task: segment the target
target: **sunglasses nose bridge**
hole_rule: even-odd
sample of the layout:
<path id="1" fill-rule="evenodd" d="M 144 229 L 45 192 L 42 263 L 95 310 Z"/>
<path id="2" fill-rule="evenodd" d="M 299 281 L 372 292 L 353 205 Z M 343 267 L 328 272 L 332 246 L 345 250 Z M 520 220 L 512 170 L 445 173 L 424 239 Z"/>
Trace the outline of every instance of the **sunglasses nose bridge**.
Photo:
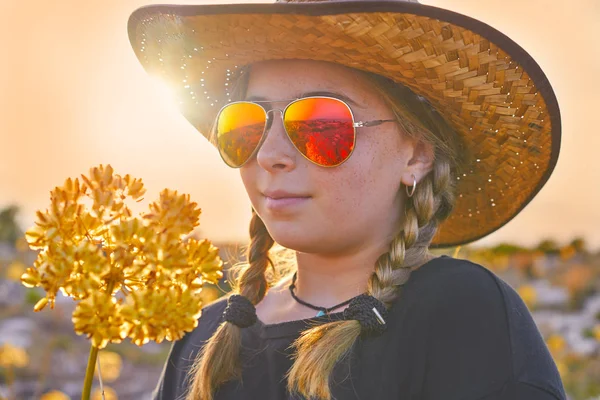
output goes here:
<path id="1" fill-rule="evenodd" d="M 259 164 L 264 166 L 283 165 L 289 166 L 294 164 L 295 145 L 293 145 L 285 127 L 284 119 L 285 109 L 272 108 L 265 111 L 266 119 L 264 131 L 259 145 L 256 151 L 256 158 Z M 281 121 L 276 122 L 274 116 L 278 110 L 281 116 Z"/>
<path id="2" fill-rule="evenodd" d="M 269 134 L 273 127 L 273 123 L 275 120 L 274 116 L 275 112 L 279 112 L 281 116 L 281 123 L 284 127 L 285 125 L 283 121 L 284 115 L 284 110 L 276 108 L 273 108 L 266 111 L 265 131 L 263 134 L 263 141 L 267 139 L 266 138 Z M 285 126 L 284 129 L 285 131 Z"/>
<path id="3" fill-rule="evenodd" d="M 266 111 L 267 118 L 268 118 L 270 113 L 273 112 L 278 111 L 280 114 L 282 119 L 283 119 L 284 113 L 283 109 L 273 108 Z"/>
<path id="4" fill-rule="evenodd" d="M 284 110 L 276 108 L 272 108 L 268 110 L 267 109 L 266 114 L 265 129 L 264 136 L 267 136 L 269 131 L 273 128 L 273 123 L 275 120 L 274 116 L 275 112 L 279 112 L 281 117 L 281 124 L 285 126 L 284 121 L 283 123 L 284 115 Z"/>

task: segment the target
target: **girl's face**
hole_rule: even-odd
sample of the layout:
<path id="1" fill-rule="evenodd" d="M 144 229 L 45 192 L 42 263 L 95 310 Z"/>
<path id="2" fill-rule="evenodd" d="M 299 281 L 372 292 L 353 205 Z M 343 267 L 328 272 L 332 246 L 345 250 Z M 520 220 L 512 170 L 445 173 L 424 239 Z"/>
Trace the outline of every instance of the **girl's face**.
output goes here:
<path id="1" fill-rule="evenodd" d="M 336 167 L 321 167 L 304 158 L 295 148 L 285 133 L 280 113 L 272 112 L 273 122 L 261 147 L 253 158 L 239 170 L 253 207 L 263 221 L 274 240 L 283 246 L 300 252 L 328 254 L 340 254 L 377 243 L 389 243 L 401 226 L 404 206 L 405 191 L 401 184 L 413 185 L 413 173 L 418 182 L 431 169 L 432 161 L 431 149 L 416 142 L 400 132 L 397 123 L 389 122 L 373 127 L 357 128 L 355 150 L 346 162 Z M 251 69 L 246 99 L 273 101 L 272 108 L 283 109 L 290 101 L 277 101 L 303 97 L 310 93 L 331 96 L 342 95 L 352 100 L 349 104 L 356 121 L 394 119 L 394 114 L 378 93 L 372 89 L 362 76 L 342 66 L 323 62 L 298 60 L 277 60 L 254 64 Z"/>

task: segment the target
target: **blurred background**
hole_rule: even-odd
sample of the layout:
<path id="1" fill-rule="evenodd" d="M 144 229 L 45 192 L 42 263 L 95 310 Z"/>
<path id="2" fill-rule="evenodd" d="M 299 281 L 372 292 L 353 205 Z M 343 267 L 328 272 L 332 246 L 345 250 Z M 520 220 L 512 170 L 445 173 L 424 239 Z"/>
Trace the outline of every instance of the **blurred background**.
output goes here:
<path id="1" fill-rule="evenodd" d="M 0 14 L 6 17 L 0 27 L 0 198 L 0 397 L 14 396 L 19 399 L 78 399 L 89 349 L 89 341 L 74 334 L 71 319 L 73 301 L 60 297 L 55 309 L 33 314 L 33 306 L 44 292 L 22 286 L 18 278 L 36 257 L 23 240 L 23 232 L 32 226 L 36 210 L 49 207 L 49 190 L 99 164 L 111 164 L 117 173 L 142 178 L 148 191 L 146 198 L 153 200 L 164 187 L 190 194 L 203 210 L 196 236 L 208 238 L 221 248 L 224 261 L 236 260 L 247 240 L 250 206 L 237 171 L 227 168 L 214 150 L 177 111 L 163 88 L 145 73 L 130 48 L 125 27 L 130 12 L 151 2 L 136 0 L 105 1 L 95 0 L 0 0 Z M 557 363 L 571 399 L 587 400 L 600 398 L 600 200 L 600 169 L 597 154 L 600 143 L 595 117 L 600 106 L 600 48 L 595 40 L 600 36 L 600 0 L 577 0 L 551 3 L 540 0 L 507 0 L 493 3 L 474 0 L 422 0 L 426 4 L 450 9 L 482 20 L 507 34 L 535 57 L 553 85 L 561 107 L 563 126 L 561 154 L 553 176 L 531 204 L 502 229 L 469 246 L 436 251 L 479 262 L 509 282 L 526 301 Z M 114 399 L 147 399 L 156 384 L 171 344 L 136 346 L 130 343 L 111 345 L 101 352 L 104 380 L 115 392 Z M 206 291 L 207 300 L 223 295 L 228 289 L 225 282 Z M 146 209 L 147 202 L 132 206 L 134 213 Z M 190 4 L 202 2 L 180 1 L 169 3 Z"/>

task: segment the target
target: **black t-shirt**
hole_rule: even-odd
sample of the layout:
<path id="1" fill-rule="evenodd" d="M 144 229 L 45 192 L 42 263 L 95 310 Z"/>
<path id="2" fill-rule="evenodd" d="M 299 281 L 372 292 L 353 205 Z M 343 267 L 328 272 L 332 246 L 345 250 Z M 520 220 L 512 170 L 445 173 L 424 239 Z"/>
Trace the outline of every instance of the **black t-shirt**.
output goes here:
<path id="1" fill-rule="evenodd" d="M 550 354 L 527 308 L 513 289 L 489 270 L 470 261 L 443 256 L 431 260 L 413 273 L 389 311 L 386 331 L 380 336 L 361 337 L 356 343 L 347 362 L 338 364 L 332 373 L 331 386 L 333 400 L 562 400 L 566 399 L 561 380 Z M 313 324 L 342 319 L 343 313 L 339 312 L 326 316 L 267 325 L 259 321 L 253 326 L 243 329 L 241 357 L 244 365 L 241 381 L 228 381 L 216 391 L 214 400 L 289 400 L 303 399 L 298 394 L 286 394 L 285 374 L 292 365 L 289 346 L 299 334 Z M 164 400 L 185 399 L 186 375 L 198 351 L 222 321 L 222 314 L 226 306 L 226 299 L 220 299 L 204 308 L 198 327 L 174 344 L 155 394 L 155 399 Z"/>

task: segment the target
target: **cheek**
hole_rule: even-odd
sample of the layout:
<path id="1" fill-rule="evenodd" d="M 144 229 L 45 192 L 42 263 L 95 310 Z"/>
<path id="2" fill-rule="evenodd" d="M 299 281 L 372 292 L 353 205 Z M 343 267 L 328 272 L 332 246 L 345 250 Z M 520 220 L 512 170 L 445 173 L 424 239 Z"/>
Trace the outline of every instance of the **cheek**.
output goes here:
<path id="1" fill-rule="evenodd" d="M 369 142 L 357 143 L 357 149 L 350 160 L 337 170 L 333 169 L 325 172 L 318 185 L 327 192 L 331 201 L 330 208 L 333 213 L 354 211 L 359 210 L 361 214 L 368 214 L 375 209 L 380 209 L 391 206 L 399 189 L 402 164 L 401 156 L 395 147 L 396 143 Z"/>
<path id="2" fill-rule="evenodd" d="M 373 201 L 372 197 L 377 195 L 377 191 L 375 175 L 371 167 L 363 162 L 360 165 L 361 168 L 346 168 L 342 167 L 338 170 L 330 170 L 325 172 L 317 181 L 322 192 L 327 200 L 324 212 L 325 216 L 336 216 L 339 218 L 344 218 L 349 217 L 356 218 L 358 214 L 364 214 L 364 210 L 372 205 Z"/>
<path id="3" fill-rule="evenodd" d="M 239 169 L 240 176 L 243 184 L 249 197 L 249 199 L 255 209 L 257 205 L 256 203 L 258 194 L 256 191 L 256 175 L 253 170 L 251 165 L 247 165 Z"/>

